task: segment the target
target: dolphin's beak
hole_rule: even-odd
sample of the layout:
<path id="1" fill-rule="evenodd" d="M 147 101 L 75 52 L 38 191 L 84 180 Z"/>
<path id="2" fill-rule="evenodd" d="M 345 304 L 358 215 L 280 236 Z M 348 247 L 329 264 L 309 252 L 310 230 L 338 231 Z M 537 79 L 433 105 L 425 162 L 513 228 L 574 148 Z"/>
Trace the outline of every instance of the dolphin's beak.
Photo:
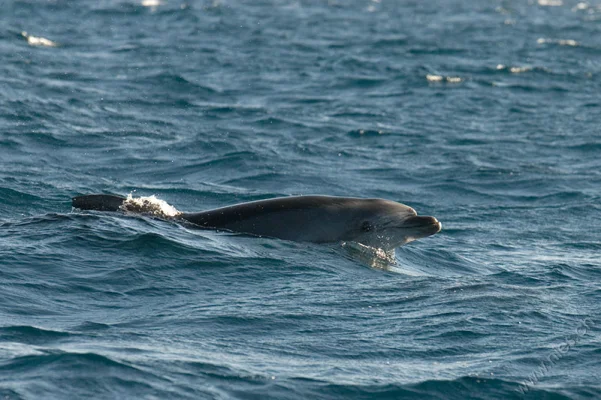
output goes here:
<path id="1" fill-rule="evenodd" d="M 423 232 L 427 235 L 433 235 L 441 230 L 441 224 L 435 217 L 429 216 L 412 216 L 404 221 L 404 228 L 416 228 Z"/>

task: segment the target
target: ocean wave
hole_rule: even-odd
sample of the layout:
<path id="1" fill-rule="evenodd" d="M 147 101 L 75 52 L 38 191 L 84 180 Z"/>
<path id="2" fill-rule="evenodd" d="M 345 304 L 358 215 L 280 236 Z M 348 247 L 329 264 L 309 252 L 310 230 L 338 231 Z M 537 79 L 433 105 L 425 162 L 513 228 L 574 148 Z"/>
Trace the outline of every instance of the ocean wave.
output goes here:
<path id="1" fill-rule="evenodd" d="M 191 92 L 198 96 L 204 96 L 218 94 L 220 90 L 205 84 L 200 84 L 184 77 L 184 75 L 165 72 L 160 72 L 156 73 L 136 77 L 133 81 L 142 84 L 148 84 L 156 87 L 160 90 L 161 88 L 168 89 L 170 93 L 177 92 Z"/>
<path id="2" fill-rule="evenodd" d="M 282 381 L 277 380 L 267 387 L 258 387 L 247 392 L 259 396 L 278 398 L 316 396 L 322 399 L 357 398 L 388 398 L 419 399 L 464 400 L 465 398 L 486 400 L 491 398 L 518 399 L 524 399 L 524 393 L 520 382 L 484 377 L 467 376 L 449 380 L 428 380 L 423 382 L 403 385 L 399 384 L 348 385 L 329 383 L 312 379 L 299 378 Z M 570 398 L 563 393 L 570 392 L 577 393 L 581 390 L 575 387 L 561 390 L 532 387 L 527 389 L 529 396 L 555 398 L 559 399 Z M 590 387 L 591 393 L 599 393 L 596 388 Z"/>
<path id="3" fill-rule="evenodd" d="M 41 345 L 46 345 L 58 341 L 69 338 L 70 334 L 67 332 L 44 329 L 32 326 L 22 325 L 24 326 L 8 326 L 0 327 L 0 341 L 5 341 Z"/>
<path id="4" fill-rule="evenodd" d="M 6 360 L 0 365 L 0 371 L 5 372 L 9 371 L 13 379 L 18 379 L 29 384 L 18 389 L 19 394 L 28 397 L 44 396 L 59 397 L 81 396 L 86 397 L 92 395 L 103 398 L 115 396 L 119 397 L 137 391 L 154 392 L 158 395 L 169 396 L 175 394 L 168 386 L 168 380 L 146 368 L 142 369 L 132 365 L 130 363 L 92 352 L 71 352 L 54 350 L 45 352 L 41 354 L 17 357 Z M 71 371 L 81 371 L 80 376 L 74 376 Z M 39 376 L 45 376 L 44 381 L 38 380 Z"/>

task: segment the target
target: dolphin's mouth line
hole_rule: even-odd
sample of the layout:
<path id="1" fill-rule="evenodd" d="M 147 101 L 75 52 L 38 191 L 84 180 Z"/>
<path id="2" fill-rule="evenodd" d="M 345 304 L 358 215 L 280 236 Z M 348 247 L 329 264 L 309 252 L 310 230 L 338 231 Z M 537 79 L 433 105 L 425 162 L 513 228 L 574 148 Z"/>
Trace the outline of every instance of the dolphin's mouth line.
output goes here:
<path id="1" fill-rule="evenodd" d="M 440 227 L 440 222 L 436 222 L 436 223 L 427 224 L 413 225 L 405 226 L 407 225 L 402 226 L 401 228 L 405 229 L 418 228 L 432 227 L 436 226 Z"/>
<path id="2" fill-rule="evenodd" d="M 432 226 L 441 224 L 437 222 L 437 223 L 426 224 L 414 225 L 404 225 L 403 228 L 412 228 L 419 227 Z"/>

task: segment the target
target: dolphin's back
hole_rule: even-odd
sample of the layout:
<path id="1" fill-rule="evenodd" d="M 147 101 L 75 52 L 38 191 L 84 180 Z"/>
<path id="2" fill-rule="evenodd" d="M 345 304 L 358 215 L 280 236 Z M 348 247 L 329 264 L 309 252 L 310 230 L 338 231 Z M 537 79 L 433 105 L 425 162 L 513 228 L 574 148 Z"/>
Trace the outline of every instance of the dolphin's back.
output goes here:
<path id="1" fill-rule="evenodd" d="M 339 211 L 338 207 L 347 203 L 361 200 L 357 199 L 325 196 L 302 196 L 300 197 L 288 197 L 263 200 L 240 204 L 197 213 L 183 213 L 179 217 L 201 227 L 234 231 L 291 240 L 306 240 L 304 236 L 310 237 L 312 242 L 328 242 L 341 240 L 338 234 L 332 234 L 343 228 L 340 224 L 341 219 L 336 217 Z M 315 221 L 320 221 L 316 225 Z"/>
<path id="2" fill-rule="evenodd" d="M 335 205 L 349 199 L 326 196 L 303 196 L 301 197 L 285 197 L 254 201 L 215 209 L 196 213 L 182 213 L 182 218 L 201 226 L 214 228 L 218 228 L 228 224 L 233 220 L 238 221 L 244 220 L 255 217 L 259 215 L 263 216 L 267 214 L 289 211 L 307 210 L 319 208 L 329 205 Z"/>

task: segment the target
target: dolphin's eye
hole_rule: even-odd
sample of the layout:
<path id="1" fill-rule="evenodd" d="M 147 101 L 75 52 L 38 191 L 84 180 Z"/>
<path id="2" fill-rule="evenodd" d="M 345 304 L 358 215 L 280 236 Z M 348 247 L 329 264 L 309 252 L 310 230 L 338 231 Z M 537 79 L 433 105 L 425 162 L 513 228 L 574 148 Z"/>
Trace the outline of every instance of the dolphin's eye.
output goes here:
<path id="1" fill-rule="evenodd" d="M 368 221 L 364 221 L 361 225 L 361 231 L 364 232 L 369 232 L 373 230 L 373 228 L 372 224 Z"/>

